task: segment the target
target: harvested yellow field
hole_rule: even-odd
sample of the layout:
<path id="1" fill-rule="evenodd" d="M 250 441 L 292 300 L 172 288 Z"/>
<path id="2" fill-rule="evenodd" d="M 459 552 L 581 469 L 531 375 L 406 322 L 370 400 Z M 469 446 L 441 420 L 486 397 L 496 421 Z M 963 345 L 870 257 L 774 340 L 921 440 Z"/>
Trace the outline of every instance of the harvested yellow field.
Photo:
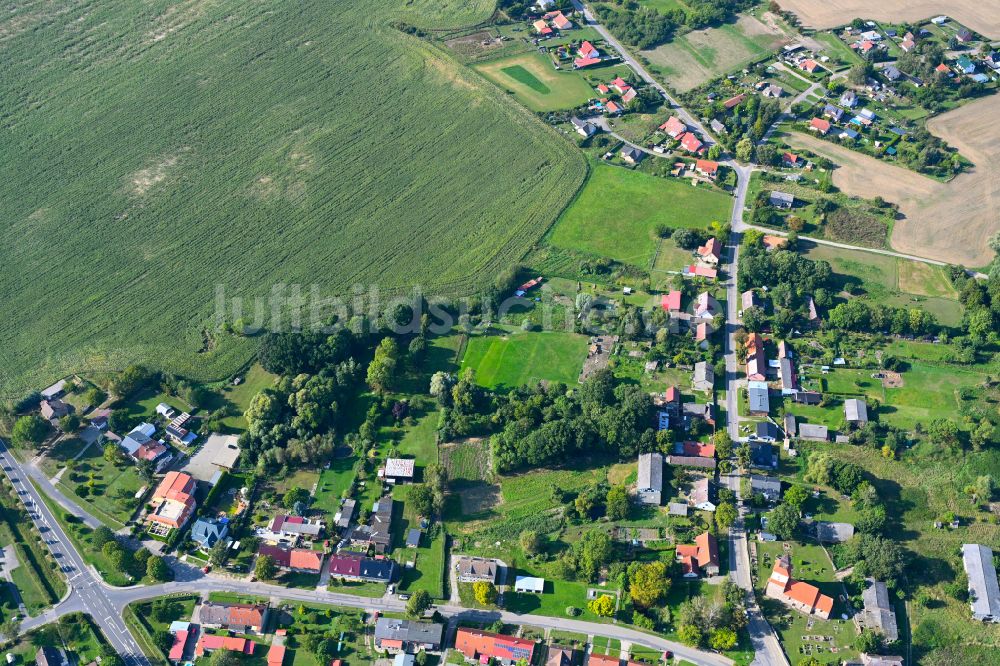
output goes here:
<path id="1" fill-rule="evenodd" d="M 955 147 L 976 166 L 946 184 L 905 169 L 804 134 L 792 133 L 786 138 L 791 145 L 806 148 L 835 162 L 839 167 L 833 173 L 833 183 L 848 194 L 869 198 L 880 196 L 899 205 L 903 219 L 896 221 L 890 240 L 891 246 L 898 251 L 971 267 L 985 266 L 994 256 L 986 240 L 1000 228 L 1000 124 L 982 122 L 983 118 L 990 117 L 996 99 L 984 98 L 928 121 L 928 129 Z"/>
<path id="2" fill-rule="evenodd" d="M 897 259 L 898 287 L 899 291 L 920 296 L 950 298 L 958 300 L 958 294 L 946 275 L 942 267 L 921 262 L 902 259 Z"/>
<path id="3" fill-rule="evenodd" d="M 937 0 L 886 0 L 875 4 L 867 0 L 778 0 L 782 9 L 795 13 L 804 25 L 819 29 L 829 28 L 845 24 L 858 17 L 880 21 L 907 22 L 919 21 L 943 14 L 954 18 L 969 28 L 989 37 L 1000 37 L 1000 16 L 995 3 L 981 0 L 955 0 L 945 4 Z"/>

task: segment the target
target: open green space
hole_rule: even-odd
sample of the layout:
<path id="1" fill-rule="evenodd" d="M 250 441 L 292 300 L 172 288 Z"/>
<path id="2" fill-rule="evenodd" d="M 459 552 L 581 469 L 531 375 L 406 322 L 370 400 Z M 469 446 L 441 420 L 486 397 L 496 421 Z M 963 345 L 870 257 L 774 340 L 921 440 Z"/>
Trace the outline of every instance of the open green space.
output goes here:
<path id="1" fill-rule="evenodd" d="M 246 426 L 246 422 L 243 416 L 253 397 L 262 390 L 270 386 L 275 382 L 276 376 L 263 369 L 260 365 L 255 363 L 242 377 L 240 383 L 236 385 L 228 384 L 222 389 L 222 395 L 236 413 L 236 415 L 227 417 L 221 422 L 228 428 L 235 431 L 242 431 Z"/>
<path id="2" fill-rule="evenodd" d="M 225 0 L 217 5 L 170 5 L 129 0 L 109 7 L 90 0 L 54 14 L 23 7 L 5 43 L 7 82 L 2 94 L 6 131 L 0 185 L 5 234 L 19 240 L 0 249 L 0 298 L 6 306 L 0 329 L 3 397 L 18 397 L 73 371 L 105 370 L 139 362 L 202 381 L 224 380 L 251 359 L 258 340 L 217 329 L 216 288 L 232 324 L 237 297 L 244 323 L 254 323 L 254 297 L 267 301 L 274 285 L 317 285 L 323 298 L 348 295 L 353 284 L 379 285 L 383 293 L 406 291 L 412 284 L 447 294 L 467 294 L 524 255 L 576 191 L 586 171 L 581 153 L 435 45 L 392 27 L 399 20 L 426 27 L 476 24 L 492 15 L 494 3 L 405 1 L 262 5 Z M 270 304 L 260 311 L 265 326 L 288 324 L 269 321 Z"/>
<path id="3" fill-rule="evenodd" d="M 661 178 L 603 164 L 595 164 L 586 184 L 577 199 L 570 205 L 547 237 L 548 242 L 555 246 L 606 257 L 648 269 L 659 241 L 655 232 L 657 225 L 662 224 L 672 227 L 705 228 L 713 221 L 727 222 L 732 205 L 730 197 L 717 191 L 693 186 L 686 180 Z"/>
<path id="4" fill-rule="evenodd" d="M 123 457 L 111 463 L 104 456 L 103 446 L 98 444 L 90 445 L 77 460 L 73 460 L 85 446 L 79 439 L 69 438 L 64 440 L 47 455 L 48 464 L 57 469 L 68 466 L 58 483 L 61 489 L 73 495 L 88 511 L 114 529 L 119 529 L 127 523 L 141 502 L 135 497 L 140 488 L 148 485 L 140 476 L 132 461 Z"/>
<path id="5" fill-rule="evenodd" d="M 576 385 L 587 351 L 587 337 L 578 334 L 558 331 L 526 332 L 515 330 L 505 331 L 470 337 L 461 368 L 474 368 L 477 382 L 489 388 L 510 388 L 544 380 Z"/>
<path id="6" fill-rule="evenodd" d="M 51 554 L 41 542 L 41 538 L 8 485 L 4 484 L 0 489 L 0 547 L 13 547 L 18 564 L 10 573 L 10 577 L 29 613 L 34 615 L 58 602 L 65 592 L 66 585 Z M 17 612 L 10 590 L 4 589 L 4 617 L 8 617 L 8 612 Z"/>
<path id="7" fill-rule="evenodd" d="M 15 664 L 35 664 L 35 657 L 40 646 L 58 646 L 66 649 L 71 664 L 93 664 L 101 656 L 102 646 L 106 645 L 107 641 L 90 617 L 81 613 L 71 613 L 43 626 L 21 635 L 15 640 L 5 646 L 5 653 L 9 653 Z"/>
<path id="8" fill-rule="evenodd" d="M 516 98 L 532 111 L 549 111 L 574 108 L 586 102 L 595 95 L 595 91 L 579 73 L 573 70 L 563 71 L 556 70 L 548 56 L 536 52 L 507 56 L 501 59 L 477 64 L 473 68 L 502 89 L 513 92 Z"/>

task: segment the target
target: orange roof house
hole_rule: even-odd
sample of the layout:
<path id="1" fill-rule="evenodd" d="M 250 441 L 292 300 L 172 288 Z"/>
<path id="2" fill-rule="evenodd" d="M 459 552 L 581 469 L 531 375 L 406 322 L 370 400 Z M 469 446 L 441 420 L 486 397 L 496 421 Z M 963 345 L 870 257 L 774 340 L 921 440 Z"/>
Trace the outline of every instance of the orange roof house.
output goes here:
<path id="1" fill-rule="evenodd" d="M 803 70 L 812 73 L 818 68 L 818 63 L 811 59 L 806 59 L 799 65 Z"/>
<path id="2" fill-rule="evenodd" d="M 687 127 L 680 119 L 675 116 L 672 116 L 658 128 L 672 138 L 676 138 L 687 132 Z"/>
<path id="3" fill-rule="evenodd" d="M 609 113 L 618 113 L 621 111 L 621 107 L 613 101 L 609 101 L 605 106 L 606 111 Z"/>
<path id="4" fill-rule="evenodd" d="M 693 133 L 688 132 L 683 135 L 680 138 L 681 147 L 689 152 L 697 154 L 702 150 L 703 144 Z"/>
<path id="5" fill-rule="evenodd" d="M 810 131 L 817 131 L 821 135 L 825 135 L 829 132 L 831 125 L 829 121 L 821 118 L 813 118 L 810 122 Z"/>
<path id="6" fill-rule="evenodd" d="M 638 94 L 634 88 L 629 88 L 622 96 L 622 101 L 627 104 L 637 97 Z"/>
<path id="7" fill-rule="evenodd" d="M 555 14 L 552 18 L 552 23 L 556 28 L 560 30 L 564 30 L 572 27 L 572 22 L 562 14 L 561 10 Z"/>
<path id="8" fill-rule="evenodd" d="M 268 666 L 282 666 L 284 659 L 286 649 L 284 645 L 272 644 L 267 654 L 267 662 Z"/>
<path id="9" fill-rule="evenodd" d="M 601 62 L 599 58 L 578 58 L 574 60 L 574 66 L 578 69 L 587 67 Z"/>
<path id="10" fill-rule="evenodd" d="M 661 297 L 661 306 L 666 312 L 676 311 L 680 311 L 681 307 L 681 292 L 678 290 L 673 290 Z"/>
<path id="11" fill-rule="evenodd" d="M 615 89 L 619 94 L 623 94 L 632 87 L 623 79 L 619 76 L 614 79 L 610 84 L 611 88 Z"/>
<path id="12" fill-rule="evenodd" d="M 705 244 L 697 249 L 697 253 L 702 262 L 712 265 L 717 265 L 721 257 L 721 244 L 716 237 L 711 237 Z"/>
<path id="13" fill-rule="evenodd" d="M 678 545 L 676 549 L 676 555 L 682 566 L 684 577 L 694 578 L 703 573 L 707 575 L 718 575 L 720 569 L 719 564 L 718 544 L 715 537 L 707 531 L 696 537 L 694 544 L 686 544 Z"/>
<path id="14" fill-rule="evenodd" d="M 602 83 L 597 86 L 597 90 L 602 94 L 607 94 L 610 92 L 610 88 L 605 84 Z"/>
<path id="15" fill-rule="evenodd" d="M 599 51 L 588 41 L 583 41 L 578 50 L 578 54 L 581 58 L 588 59 L 596 59 L 600 57 Z"/>
<path id="16" fill-rule="evenodd" d="M 455 648 L 467 658 L 485 663 L 492 658 L 506 665 L 513 664 L 522 658 L 531 663 L 535 642 L 519 638 L 490 632 L 467 628 L 459 628 L 455 638 Z"/>
<path id="17" fill-rule="evenodd" d="M 279 569 L 312 573 L 321 573 L 324 556 L 323 552 L 305 548 L 292 548 L 288 549 L 264 544 L 258 550 L 258 556 L 271 556 Z"/>
<path id="18" fill-rule="evenodd" d="M 196 646 L 195 653 L 195 657 L 202 657 L 207 653 L 219 649 L 228 650 L 249 655 L 253 655 L 256 643 L 245 638 L 216 635 L 203 633 L 200 638 Z"/>
<path id="19" fill-rule="evenodd" d="M 728 110 L 733 108 L 741 103 L 746 100 L 747 94 L 740 94 L 727 100 L 723 104 L 724 108 Z"/>
<path id="20" fill-rule="evenodd" d="M 719 163 L 711 160 L 697 159 L 695 165 L 695 169 L 698 173 L 711 179 L 715 179 L 718 173 Z"/>
<path id="21" fill-rule="evenodd" d="M 765 590 L 765 595 L 777 600 L 790 607 L 806 614 L 814 614 L 828 620 L 833 608 L 833 597 L 821 594 L 818 588 L 810 584 L 795 580 L 792 576 L 792 564 L 789 556 L 785 554 L 776 560 Z"/>
<path id="22" fill-rule="evenodd" d="M 147 522 L 161 525 L 168 528 L 176 529 L 182 527 L 188 520 L 194 512 L 196 505 L 193 495 L 196 483 L 190 475 L 180 472 L 172 471 L 167 473 L 153 494 L 150 503 L 152 509 L 147 516 Z"/>
<path id="23" fill-rule="evenodd" d="M 588 659 L 588 666 L 620 666 L 620 659 L 614 656 L 596 653 L 591 653 Z"/>

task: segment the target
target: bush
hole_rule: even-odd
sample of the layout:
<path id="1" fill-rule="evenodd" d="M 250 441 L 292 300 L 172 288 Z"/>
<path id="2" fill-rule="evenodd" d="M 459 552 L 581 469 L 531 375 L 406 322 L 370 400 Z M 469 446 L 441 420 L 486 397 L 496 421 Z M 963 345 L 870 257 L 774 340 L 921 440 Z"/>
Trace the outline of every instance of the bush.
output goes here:
<path id="1" fill-rule="evenodd" d="M 582 613 L 582 609 L 572 606 L 568 606 L 566 609 L 566 614 L 571 617 L 578 617 Z"/>

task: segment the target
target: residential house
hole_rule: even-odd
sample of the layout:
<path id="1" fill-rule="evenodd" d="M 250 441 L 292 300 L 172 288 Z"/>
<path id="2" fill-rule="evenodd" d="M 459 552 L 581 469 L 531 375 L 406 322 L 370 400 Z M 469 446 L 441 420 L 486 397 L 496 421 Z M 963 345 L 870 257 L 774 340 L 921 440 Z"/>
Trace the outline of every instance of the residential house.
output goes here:
<path id="1" fill-rule="evenodd" d="M 713 535 L 706 531 L 695 538 L 694 545 L 683 544 L 676 546 L 676 557 L 681 563 L 684 578 L 696 578 L 700 575 L 713 576 L 718 575 L 720 569 L 719 564 L 718 543 Z"/>
<path id="2" fill-rule="evenodd" d="M 321 536 L 324 529 L 324 523 L 318 520 L 314 521 L 310 519 L 298 516 L 293 516 L 281 514 L 274 517 L 267 528 L 272 534 L 292 540 L 303 538 L 313 540 Z"/>
<path id="3" fill-rule="evenodd" d="M 707 350 L 709 347 L 709 339 L 714 331 L 713 327 L 707 322 L 702 322 L 697 324 L 694 330 L 694 338 L 700 349 Z"/>
<path id="4" fill-rule="evenodd" d="M 799 67 L 804 71 L 811 73 L 815 73 L 819 67 L 819 63 L 814 60 L 810 59 L 805 59 L 799 63 Z"/>
<path id="5" fill-rule="evenodd" d="M 366 546 L 374 546 L 376 553 L 387 553 L 391 548 L 391 528 L 394 504 L 391 496 L 385 496 L 375 503 L 368 524 L 355 526 L 350 532 L 348 539 L 353 545 Z"/>
<path id="6" fill-rule="evenodd" d="M 600 52 L 588 41 L 583 41 L 578 49 L 577 53 L 580 58 L 587 59 L 600 59 Z"/>
<path id="7" fill-rule="evenodd" d="M 686 133 L 688 129 L 686 125 L 681 120 L 675 116 L 672 116 L 658 128 L 666 133 L 670 137 L 676 139 Z"/>
<path id="8" fill-rule="evenodd" d="M 228 636 L 203 633 L 200 636 L 195 649 L 195 657 L 200 658 L 215 651 L 220 649 L 248 655 L 253 655 L 257 644 L 253 641 L 242 637 Z"/>
<path id="9" fill-rule="evenodd" d="M 688 504 L 696 509 L 706 511 L 715 511 L 717 505 L 712 500 L 710 483 L 708 477 L 701 477 L 693 482 L 688 498 Z"/>
<path id="10" fill-rule="evenodd" d="M 544 37 L 548 37 L 552 35 L 553 31 L 545 21 L 541 19 L 537 19 L 539 20 L 534 21 L 532 25 L 535 30 L 540 36 Z"/>
<path id="11" fill-rule="evenodd" d="M 598 127 L 591 122 L 574 117 L 570 119 L 576 131 L 585 138 L 592 136 L 598 131 Z"/>
<path id="12" fill-rule="evenodd" d="M 911 32 L 906 34 L 900 44 L 900 49 L 907 53 L 911 51 L 915 48 L 915 39 Z"/>
<path id="13" fill-rule="evenodd" d="M 421 650 L 436 651 L 442 647 L 444 635 L 444 625 L 428 622 L 422 622 L 384 617 L 380 617 L 376 622 L 374 632 L 374 642 L 377 649 L 392 652 L 406 652 L 415 653 Z"/>
<path id="14" fill-rule="evenodd" d="M 340 508 L 334 517 L 334 524 L 339 529 L 345 529 L 349 527 L 354 515 L 357 502 L 353 499 L 345 499 L 340 501 Z"/>
<path id="15" fill-rule="evenodd" d="M 40 415 L 45 419 L 49 421 L 54 421 L 70 414 L 71 408 L 68 404 L 57 398 L 40 401 Z"/>
<path id="16" fill-rule="evenodd" d="M 187 445 L 193 442 L 197 437 L 196 433 L 192 432 L 186 427 L 191 420 L 191 415 L 185 412 L 177 416 L 169 423 L 165 429 L 167 436 L 176 443 Z"/>
<path id="17" fill-rule="evenodd" d="M 778 457 L 776 452 L 772 443 L 768 441 L 750 441 L 751 457 L 751 466 L 756 468 L 773 469 L 777 467 L 778 461 Z M 777 435 L 777 429 L 774 424 L 767 422 L 774 430 Z M 758 422 L 758 426 L 762 425 Z"/>
<path id="18" fill-rule="evenodd" d="M 904 666 L 904 660 L 902 656 L 871 655 L 866 653 L 861 653 L 859 657 L 860 659 L 859 666 Z"/>
<path id="19" fill-rule="evenodd" d="M 549 646 L 546 657 L 545 666 L 573 666 L 575 659 L 575 653 L 573 649 L 560 646 L 554 644 Z"/>
<path id="20" fill-rule="evenodd" d="M 841 108 L 831 104 L 826 104 L 823 111 L 823 116 L 829 118 L 835 122 L 839 122 L 843 116 L 844 112 Z"/>
<path id="21" fill-rule="evenodd" d="M 188 647 L 189 639 L 195 632 L 190 629 L 190 623 L 184 622 L 179 622 L 185 628 L 178 628 L 175 630 L 172 624 L 170 632 L 174 638 L 168 653 L 168 661 L 173 664 L 178 664 L 184 661 L 184 657 Z"/>
<path id="22" fill-rule="evenodd" d="M 822 118 L 811 118 L 808 130 L 817 132 L 819 135 L 824 136 L 829 133 L 831 126 L 830 121 Z"/>
<path id="23" fill-rule="evenodd" d="M 868 629 L 881 633 L 887 643 L 897 642 L 899 636 L 896 615 L 893 609 L 891 598 L 885 583 L 871 578 L 865 578 L 865 588 L 862 592 L 863 610 L 856 618 L 860 629 Z"/>
<path id="24" fill-rule="evenodd" d="M 707 362 L 702 361 L 695 364 L 693 378 L 693 385 L 694 389 L 708 392 L 713 390 L 715 381 L 714 370 Z"/>
<path id="25" fill-rule="evenodd" d="M 750 486 L 753 494 L 762 494 L 768 502 L 777 502 L 781 496 L 781 482 L 778 478 L 762 475 L 750 474 Z"/>
<path id="26" fill-rule="evenodd" d="M 70 661 L 66 652 L 64 649 L 50 646 L 44 646 L 39 648 L 35 654 L 35 662 L 37 666 L 70 666 Z M 12 663 L 9 659 L 7 663 Z"/>
<path id="27" fill-rule="evenodd" d="M 203 517 L 197 519 L 192 525 L 190 537 L 192 541 L 196 542 L 204 549 L 210 549 L 219 541 L 225 538 L 228 533 L 228 519 L 223 518 Z"/>
<path id="28" fill-rule="evenodd" d="M 270 556 L 278 568 L 283 571 L 318 574 L 322 572 L 322 568 L 324 556 L 324 552 L 305 548 L 287 548 L 276 545 L 264 544 L 258 548 L 258 556 Z"/>
<path id="29" fill-rule="evenodd" d="M 683 275 L 690 277 L 693 276 L 698 277 L 702 277 L 713 280 L 717 278 L 717 269 L 698 264 L 684 267 L 682 271 Z"/>
<path id="30" fill-rule="evenodd" d="M 777 440 L 779 435 L 777 426 L 769 420 L 756 422 L 754 433 L 752 438 L 760 442 L 773 442 Z"/>
<path id="31" fill-rule="evenodd" d="M 854 108 L 859 103 L 858 101 L 857 94 L 852 90 L 846 90 L 841 96 L 839 101 L 840 105 L 849 108 Z"/>
<path id="32" fill-rule="evenodd" d="M 387 557 L 370 558 L 362 554 L 346 551 L 341 551 L 330 556 L 327 566 L 331 577 L 351 581 L 360 581 L 387 584 L 397 578 L 399 567 L 395 561 Z"/>
<path id="33" fill-rule="evenodd" d="M 697 468 L 699 469 L 714 470 L 717 466 L 714 458 L 709 458 L 697 456 L 671 455 L 667 457 L 667 463 L 675 466 Z"/>
<path id="34" fill-rule="evenodd" d="M 516 576 L 514 586 L 514 591 L 520 593 L 530 593 L 541 594 L 544 592 L 545 578 L 526 576 Z"/>
<path id="35" fill-rule="evenodd" d="M 387 482 L 392 484 L 412 482 L 414 480 L 415 462 L 413 459 L 396 458 L 387 458 L 384 468 L 383 475 L 383 479 Z"/>
<path id="36" fill-rule="evenodd" d="M 713 132 L 717 134 L 725 134 L 727 131 L 725 125 L 716 119 L 713 118 L 710 122 L 710 126 Z"/>
<path id="37" fill-rule="evenodd" d="M 718 264 L 721 258 L 721 251 L 722 247 L 717 238 L 712 237 L 702 246 L 698 247 L 697 251 L 700 261 L 713 266 Z M 708 296 L 707 292 L 699 296 L 699 308 L 704 295 L 707 304 Z M 703 163 L 703 160 L 698 161 Z"/>
<path id="38" fill-rule="evenodd" d="M 694 314 L 696 318 L 705 318 L 709 319 L 713 318 L 716 310 L 717 303 L 708 292 L 702 292 L 696 297 L 694 309 Z"/>
<path id="39" fill-rule="evenodd" d="M 769 195 L 769 203 L 776 208 L 785 209 L 791 209 L 794 204 L 794 197 L 792 194 L 778 191 L 771 191 Z"/>
<path id="40" fill-rule="evenodd" d="M 777 558 L 765 590 L 765 596 L 778 600 L 785 605 L 808 615 L 815 615 L 823 619 L 829 619 L 833 606 L 834 598 L 821 594 L 818 588 L 810 584 L 795 580 L 792 576 L 792 565 L 790 556 L 786 553 Z"/>
<path id="41" fill-rule="evenodd" d="M 680 147 L 693 154 L 699 154 L 703 148 L 703 143 L 699 140 L 695 134 L 691 132 L 687 132 L 680 137 Z"/>
<path id="42" fill-rule="evenodd" d="M 576 58 L 574 61 L 574 69 L 580 69 L 592 66 L 601 62 L 600 58 Z"/>
<path id="43" fill-rule="evenodd" d="M 770 412 L 769 401 L 769 393 L 768 384 L 763 381 L 748 381 L 748 391 L 749 413 L 755 416 L 766 416 Z"/>
<path id="44" fill-rule="evenodd" d="M 861 426 L 868 422 L 867 407 L 866 402 L 861 399 L 851 398 L 844 401 L 845 417 L 846 421 L 850 424 Z"/>
<path id="45" fill-rule="evenodd" d="M 960 43 L 967 44 L 974 40 L 974 36 L 972 32 L 967 29 L 963 28 L 956 33 L 956 38 Z"/>
<path id="46" fill-rule="evenodd" d="M 745 311 L 751 308 L 760 306 L 759 300 L 753 290 L 748 290 L 741 293 L 741 309 Z"/>
<path id="47" fill-rule="evenodd" d="M 973 618 L 985 622 L 1000 623 L 1000 584 L 993 561 L 993 552 L 988 546 L 977 544 L 962 544 L 962 551 L 963 564 L 968 581 L 969 595 Z"/>
<path id="48" fill-rule="evenodd" d="M 644 155 L 644 152 L 633 146 L 627 145 L 621 150 L 621 156 L 624 161 L 630 164 L 636 164 L 642 160 Z"/>
<path id="49" fill-rule="evenodd" d="M 779 365 L 779 376 L 781 383 L 782 395 L 790 395 L 796 392 L 797 388 L 797 376 L 792 359 L 786 357 L 778 359 Z"/>
<path id="50" fill-rule="evenodd" d="M 699 174 L 714 181 L 717 178 L 719 166 L 718 162 L 710 160 L 698 159 L 695 164 L 695 171 Z"/>
<path id="51" fill-rule="evenodd" d="M 881 74 L 891 81 L 896 81 L 900 79 L 903 75 L 898 68 L 893 65 L 887 65 L 881 69 Z"/>
<path id="52" fill-rule="evenodd" d="M 610 87 L 612 89 L 620 95 L 621 95 L 632 89 L 630 85 L 623 79 L 619 76 L 617 77 L 611 82 Z"/>
<path id="53" fill-rule="evenodd" d="M 196 507 L 194 496 L 196 481 L 188 474 L 175 471 L 169 471 L 154 492 L 149 502 L 151 509 L 145 518 L 151 527 L 158 526 L 161 530 L 177 529 L 185 525 L 194 512 Z"/>
<path id="54" fill-rule="evenodd" d="M 662 502 L 662 490 L 663 456 L 659 453 L 645 453 L 639 455 L 636 497 L 638 503 L 659 506 Z"/>
<path id="55" fill-rule="evenodd" d="M 799 425 L 798 438 L 809 441 L 827 441 L 829 437 L 828 431 L 828 427 L 824 425 L 803 423 Z"/>
<path id="56" fill-rule="evenodd" d="M 844 127 L 841 131 L 838 138 L 844 139 L 848 139 L 855 140 L 859 138 L 860 134 L 856 131 L 852 129 Z"/>
<path id="57" fill-rule="evenodd" d="M 1000 52 L 996 51 L 992 51 L 984 57 L 984 61 L 988 66 L 995 70 L 1000 71 Z"/>
<path id="58" fill-rule="evenodd" d="M 561 31 L 571 29 L 573 24 L 560 10 L 554 13 L 551 19 L 551 24 L 557 29 Z"/>
<path id="59" fill-rule="evenodd" d="M 205 628 L 224 629 L 243 634 L 254 633 L 260 633 L 266 625 L 269 613 L 268 605 L 262 604 L 221 603 L 208 601 L 202 604 L 198 612 L 197 623 Z"/>
<path id="60" fill-rule="evenodd" d="M 470 557 L 464 556 L 458 558 L 455 564 L 458 581 L 471 583 L 483 581 L 495 583 L 498 571 L 498 566 L 495 560 L 479 557 Z"/>
<path id="61" fill-rule="evenodd" d="M 455 649 L 464 655 L 466 659 L 474 662 L 485 663 L 492 659 L 505 666 L 509 666 L 521 660 L 531 663 L 533 658 L 535 641 L 469 628 L 461 627 L 456 631 L 455 642 Z"/>
<path id="62" fill-rule="evenodd" d="M 975 73 L 976 67 L 974 62 L 966 55 L 962 55 L 957 59 L 955 66 L 961 74 L 971 74 Z"/>
<path id="63" fill-rule="evenodd" d="M 672 290 L 667 294 L 663 295 L 661 299 L 661 307 L 668 312 L 679 312 L 681 309 L 681 301 L 682 295 L 679 290 Z"/>
<path id="64" fill-rule="evenodd" d="M 686 441 L 682 442 L 676 442 L 674 446 L 674 453 L 678 455 L 705 458 L 714 458 L 716 451 L 714 444 L 691 441 Z"/>
<path id="65" fill-rule="evenodd" d="M 791 152 L 786 152 L 782 154 L 782 162 L 784 166 L 794 168 L 802 167 L 804 163 L 803 159 Z"/>
<path id="66" fill-rule="evenodd" d="M 715 426 L 715 407 L 714 403 L 699 403 L 690 402 L 682 404 L 681 412 L 687 417 L 693 419 L 701 419 L 711 426 Z"/>
<path id="67" fill-rule="evenodd" d="M 747 94 L 739 94 L 724 101 L 723 105 L 726 110 L 729 110 L 740 104 L 747 99 Z"/>
<path id="68" fill-rule="evenodd" d="M 283 666 L 283 664 L 286 652 L 286 645 L 275 642 L 269 646 L 266 658 L 267 666 Z"/>
<path id="69" fill-rule="evenodd" d="M 621 666 L 621 659 L 615 655 L 608 655 L 592 652 L 588 657 L 587 662 L 587 666 Z"/>
<path id="70" fill-rule="evenodd" d="M 40 393 L 41 400 L 53 400 L 62 397 L 65 393 L 65 388 L 67 380 L 63 379 L 44 389 Z"/>
<path id="71" fill-rule="evenodd" d="M 770 98 L 779 98 L 783 96 L 784 92 L 783 88 L 780 86 L 772 83 L 765 86 L 762 90 L 762 96 Z"/>

